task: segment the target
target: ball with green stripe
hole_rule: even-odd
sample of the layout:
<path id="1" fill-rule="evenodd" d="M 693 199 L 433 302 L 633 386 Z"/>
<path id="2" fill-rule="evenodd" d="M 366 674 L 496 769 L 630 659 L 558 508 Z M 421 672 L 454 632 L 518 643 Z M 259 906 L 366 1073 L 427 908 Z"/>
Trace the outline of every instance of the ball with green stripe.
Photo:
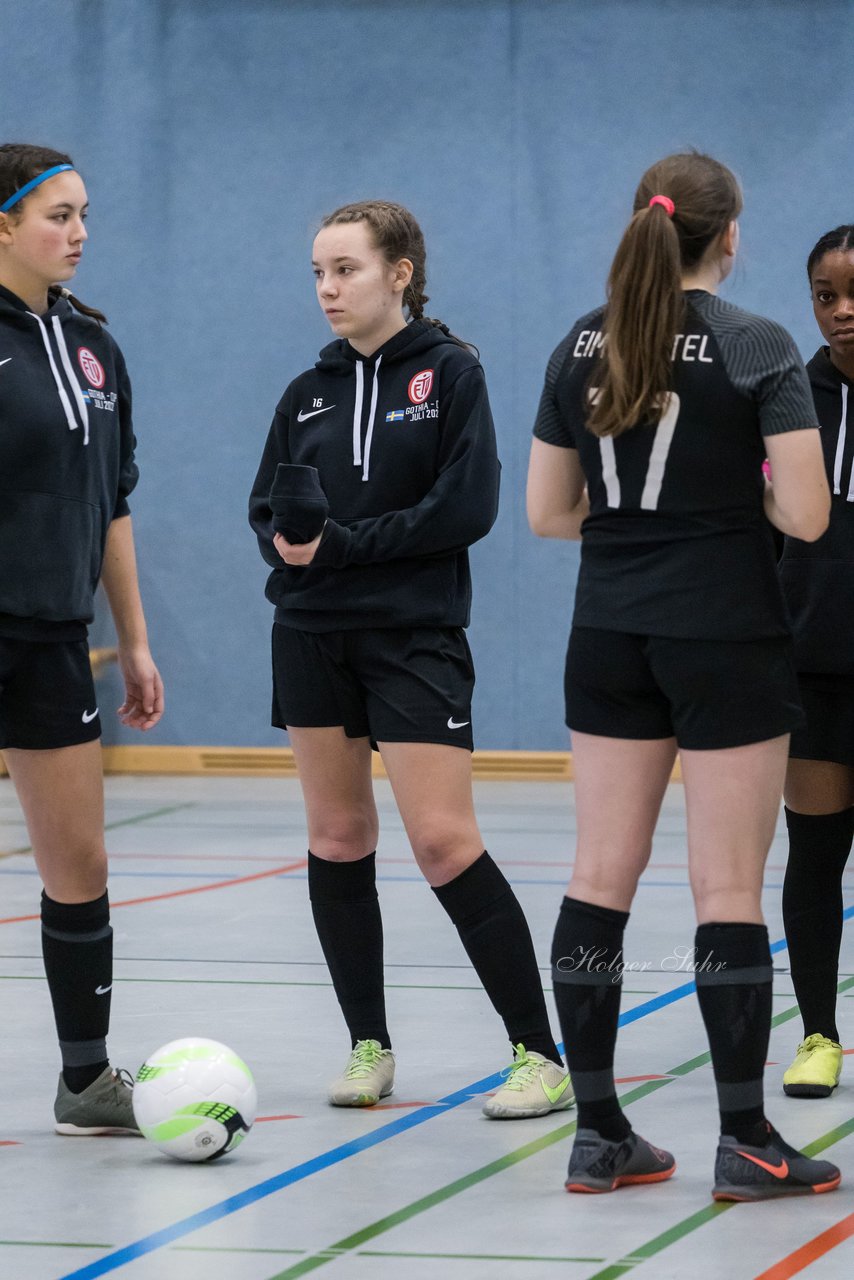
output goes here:
<path id="1" fill-rule="evenodd" d="M 249 1132 L 257 1111 L 257 1093 L 252 1075 L 244 1061 L 227 1046 L 217 1041 L 203 1038 L 186 1038 L 170 1042 L 148 1057 L 138 1071 L 133 1092 L 133 1107 L 137 1123 L 144 1136 L 167 1154 L 181 1160 L 196 1162 L 216 1159 L 235 1149 Z"/>

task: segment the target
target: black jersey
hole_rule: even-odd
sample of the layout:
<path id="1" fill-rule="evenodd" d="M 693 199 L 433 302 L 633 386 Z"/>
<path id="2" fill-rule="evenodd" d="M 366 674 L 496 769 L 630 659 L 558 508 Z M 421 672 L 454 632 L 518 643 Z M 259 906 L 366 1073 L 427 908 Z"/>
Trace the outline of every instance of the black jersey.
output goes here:
<path id="1" fill-rule="evenodd" d="M 39 317 L 14 293 L 0 286 L 0 635 L 69 640 L 84 635 L 93 614 L 93 595 L 99 579 L 108 528 L 113 518 L 129 514 L 127 498 L 136 483 L 130 385 L 122 354 L 111 336 L 95 320 L 75 312 L 65 298 L 59 298 Z"/>
<path id="2" fill-rule="evenodd" d="M 854 623 L 854 398 L 849 380 L 831 363 L 828 348 L 820 348 L 807 367 L 820 427 L 825 464 L 832 496 L 829 529 L 813 544 L 787 537 L 779 567 L 785 597 L 792 619 L 795 641 L 795 658 L 798 671 L 854 676 L 854 646 L 851 634 Z"/>
<path id="3" fill-rule="evenodd" d="M 763 507 L 763 436 L 817 425 L 804 367 L 790 335 L 776 323 L 748 313 L 700 289 L 686 292 L 685 320 L 673 348 L 673 389 L 659 420 L 634 427 L 615 438 L 595 436 L 584 426 L 590 395 L 595 394 L 596 356 L 602 344 L 603 307 L 579 320 L 549 361 L 534 434 L 547 443 L 577 450 L 588 485 L 590 512 L 582 527 L 582 553 L 574 616 L 577 625 L 654 635 L 688 638 L 752 639 L 786 634 L 787 622 L 776 569 L 772 535 Z"/>
<path id="4" fill-rule="evenodd" d="M 427 320 L 409 323 L 368 358 L 359 354 L 345 339 L 325 346 L 316 365 L 290 384 L 277 407 L 250 500 L 250 517 L 263 557 L 272 568 L 265 594 L 276 606 L 276 621 L 306 631 L 417 626 L 468 626 L 471 586 L 467 548 L 489 532 L 497 516 L 499 473 L 494 427 L 482 368 L 472 353 Z M 279 462 L 314 466 L 329 504 L 329 514 L 317 552 L 310 566 L 286 566 L 275 548 L 270 492 Z"/>

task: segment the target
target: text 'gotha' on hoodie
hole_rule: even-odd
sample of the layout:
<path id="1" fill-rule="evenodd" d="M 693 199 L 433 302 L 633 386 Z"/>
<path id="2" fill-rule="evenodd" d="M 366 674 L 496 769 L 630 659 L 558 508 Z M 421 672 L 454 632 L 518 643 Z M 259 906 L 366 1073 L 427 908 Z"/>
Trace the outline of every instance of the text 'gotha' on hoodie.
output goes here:
<path id="1" fill-rule="evenodd" d="M 794 632 L 796 669 L 804 673 L 854 675 L 854 515 L 854 388 L 829 359 L 829 348 L 822 347 L 806 365 L 819 421 L 826 470 L 831 494 L 831 512 L 828 530 L 812 544 L 787 536 L 779 566 L 780 577 Z"/>
<path id="2" fill-rule="evenodd" d="M 490 530 L 497 515 L 500 465 L 482 368 L 473 355 L 436 326 L 422 320 L 411 322 L 367 359 L 342 339 L 324 347 L 316 366 L 291 382 L 277 408 L 250 500 L 250 517 L 264 560 L 274 568 L 265 588 L 280 623 L 310 631 L 408 626 L 467 626 L 472 595 L 467 548 Z M 317 467 L 330 512 L 315 559 L 306 568 L 285 565 L 275 548 L 269 497 L 278 462 Z"/>
<path id="3" fill-rule="evenodd" d="M 59 298 L 39 317 L 17 296 L 0 286 L 0 634 L 26 630 L 15 625 L 22 618 L 49 624 L 92 621 L 93 595 L 100 575 L 107 531 L 112 518 L 128 514 L 127 496 L 136 484 L 130 386 L 123 358 L 112 337 L 95 321 L 74 311 L 66 299 Z"/>

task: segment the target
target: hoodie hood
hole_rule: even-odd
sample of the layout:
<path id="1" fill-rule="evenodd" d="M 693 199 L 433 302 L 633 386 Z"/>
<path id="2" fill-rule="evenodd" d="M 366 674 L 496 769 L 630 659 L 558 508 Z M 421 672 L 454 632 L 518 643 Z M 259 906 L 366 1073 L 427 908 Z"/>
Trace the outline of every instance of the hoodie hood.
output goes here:
<path id="1" fill-rule="evenodd" d="M 806 366 L 812 386 L 838 393 L 841 386 L 850 387 L 851 383 L 831 361 L 829 347 L 823 345 L 815 354 Z"/>
<path id="2" fill-rule="evenodd" d="M 56 392 L 64 413 L 69 430 L 74 431 L 82 427 L 84 435 L 83 445 L 89 444 L 89 419 L 88 408 L 77 378 L 74 374 L 63 327 L 74 315 L 72 307 L 64 296 L 58 297 L 42 316 L 29 310 L 25 302 L 0 285 L 0 318 L 4 323 L 36 333 L 46 353 Z"/>
<path id="3" fill-rule="evenodd" d="M 373 364 L 379 359 L 387 366 L 446 343 L 459 344 L 450 334 L 446 326 L 433 324 L 430 320 L 421 319 L 412 321 L 369 356 L 364 356 L 355 349 L 347 339 L 336 339 L 321 350 L 315 368 L 325 373 L 339 373 L 342 377 L 352 373 L 355 363 Z"/>
<path id="4" fill-rule="evenodd" d="M 832 363 L 828 347 L 821 347 L 808 364 L 807 369 L 814 395 L 822 431 L 822 441 L 832 493 L 838 496 L 843 494 L 843 489 L 848 502 L 854 501 L 854 466 L 850 466 L 848 484 L 844 486 L 846 464 L 850 464 L 851 448 L 847 447 L 849 431 L 849 398 L 851 383 Z M 851 408 L 854 409 L 854 397 L 851 397 Z"/>
<path id="5" fill-rule="evenodd" d="M 338 339 L 322 349 L 315 367 L 321 373 L 347 377 L 354 374 L 356 383 L 352 428 L 353 465 L 362 468 L 362 481 L 367 482 L 370 477 L 370 462 L 380 385 L 380 371 L 419 355 L 437 346 L 449 343 L 459 347 L 445 326 L 434 325 L 430 320 L 419 319 L 409 323 L 369 356 L 362 355 L 345 339 Z M 367 422 L 363 421 L 367 404 Z"/>

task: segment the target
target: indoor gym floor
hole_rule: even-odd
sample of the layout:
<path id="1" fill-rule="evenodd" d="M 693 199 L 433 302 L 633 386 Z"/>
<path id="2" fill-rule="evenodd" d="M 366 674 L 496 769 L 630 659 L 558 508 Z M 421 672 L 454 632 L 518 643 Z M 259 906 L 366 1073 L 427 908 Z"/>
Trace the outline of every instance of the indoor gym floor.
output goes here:
<path id="1" fill-rule="evenodd" d="M 613 1280 L 628 1273 L 639 1280 L 782 1280 L 797 1275 L 838 1280 L 854 1275 L 854 1060 L 834 1096 L 817 1102 L 784 1098 L 780 1080 L 800 1037 L 779 916 L 785 841 L 780 828 L 767 865 L 765 906 L 775 957 L 775 1020 L 766 1079 L 770 1115 L 792 1143 L 840 1163 L 844 1185 L 834 1194 L 757 1205 L 715 1206 L 709 1196 L 716 1134 L 715 1090 L 688 966 L 693 937 L 681 786 L 670 787 L 629 930 L 617 1077 L 635 1128 L 676 1154 L 679 1169 L 671 1182 L 598 1197 L 569 1196 L 562 1189 L 575 1111 L 525 1121 L 491 1122 L 480 1115 L 481 1094 L 494 1088 L 510 1056 L 501 1025 L 473 977 L 452 927 L 415 869 L 386 782 L 376 784 L 382 824 L 377 873 L 385 920 L 389 1015 L 397 1059 L 396 1090 L 383 1106 L 361 1111 L 326 1106 L 324 1085 L 343 1068 L 349 1045 L 314 934 L 307 902 L 304 825 L 297 782 L 270 779 L 115 777 L 107 781 L 107 814 L 116 959 L 110 1056 L 134 1072 L 148 1052 L 179 1035 L 202 1035 L 228 1042 L 253 1068 L 259 1092 L 259 1121 L 239 1152 L 211 1165 L 180 1164 L 135 1138 L 68 1139 L 51 1132 L 58 1057 L 39 948 L 38 881 L 11 782 L 0 780 L 0 873 L 3 885 L 0 1069 L 5 1101 L 0 1128 L 0 1277 L 4 1280 L 83 1280 L 113 1274 L 125 1280 L 283 1280 L 314 1273 L 357 1280 Z M 475 795 L 486 844 L 515 887 L 530 921 L 544 982 L 549 989 L 548 953 L 573 841 L 572 789 L 568 783 L 478 783 Z M 854 1046 L 854 945 L 849 930 L 842 947 L 839 1006 L 841 1042 Z M 844 904 L 852 914 L 853 859 Z"/>

